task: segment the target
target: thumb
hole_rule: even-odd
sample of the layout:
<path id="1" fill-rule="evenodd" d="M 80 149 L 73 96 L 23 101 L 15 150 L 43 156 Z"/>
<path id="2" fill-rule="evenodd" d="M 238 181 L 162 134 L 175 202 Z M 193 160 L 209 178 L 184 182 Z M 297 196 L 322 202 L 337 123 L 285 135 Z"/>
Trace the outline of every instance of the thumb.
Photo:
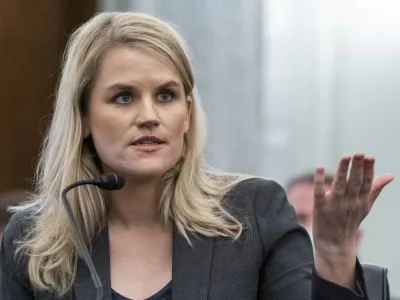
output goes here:
<path id="1" fill-rule="evenodd" d="M 391 174 L 384 174 L 384 175 L 377 177 L 374 181 L 372 185 L 371 190 L 369 197 L 369 201 L 371 205 L 373 204 L 378 197 L 385 186 L 394 180 L 394 176 Z"/>

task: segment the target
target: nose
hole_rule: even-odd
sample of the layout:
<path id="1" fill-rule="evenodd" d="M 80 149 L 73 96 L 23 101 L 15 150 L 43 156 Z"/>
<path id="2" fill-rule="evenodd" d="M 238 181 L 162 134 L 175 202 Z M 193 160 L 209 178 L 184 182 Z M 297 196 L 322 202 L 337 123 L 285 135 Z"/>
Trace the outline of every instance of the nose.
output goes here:
<path id="1" fill-rule="evenodd" d="M 157 111 L 152 100 L 150 99 L 142 99 L 144 100 L 140 101 L 139 109 L 137 117 L 137 126 L 140 128 L 149 129 L 153 129 L 157 128 L 160 124 L 160 119 L 158 115 Z"/>

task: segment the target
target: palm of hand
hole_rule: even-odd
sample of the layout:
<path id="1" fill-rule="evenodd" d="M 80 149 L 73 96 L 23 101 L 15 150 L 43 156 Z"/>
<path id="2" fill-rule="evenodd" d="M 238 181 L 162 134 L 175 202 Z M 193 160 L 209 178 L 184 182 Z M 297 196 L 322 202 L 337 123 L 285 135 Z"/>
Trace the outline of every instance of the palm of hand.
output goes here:
<path id="1" fill-rule="evenodd" d="M 374 165 L 375 159 L 371 156 L 365 156 L 364 154 L 358 153 L 351 157 L 347 156 L 342 158 L 339 164 L 331 190 L 325 193 L 324 186 L 324 168 L 317 168 L 315 175 L 314 192 L 314 220 L 313 231 L 315 246 L 324 248 L 331 247 L 340 248 L 344 251 L 354 251 L 357 232 L 363 219 L 367 216 L 380 193 L 387 184 L 391 182 L 394 178 L 391 174 L 387 174 L 377 177 L 374 181 Z M 349 168 L 351 174 L 348 176 Z"/>

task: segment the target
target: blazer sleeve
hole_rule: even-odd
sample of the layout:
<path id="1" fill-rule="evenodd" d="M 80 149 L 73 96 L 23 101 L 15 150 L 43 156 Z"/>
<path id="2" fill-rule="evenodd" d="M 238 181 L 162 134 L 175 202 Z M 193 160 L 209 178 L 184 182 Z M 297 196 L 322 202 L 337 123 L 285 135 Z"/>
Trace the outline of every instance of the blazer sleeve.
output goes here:
<path id="1" fill-rule="evenodd" d="M 357 261 L 357 288 L 356 292 L 320 278 L 315 271 L 312 245 L 307 231 L 298 224 L 294 209 L 287 201 L 286 193 L 280 185 L 273 181 L 259 181 L 254 199 L 254 205 L 257 227 L 262 247 L 263 262 L 260 272 L 258 299 L 263 300 L 271 299 L 290 300 L 296 299 L 329 300 L 333 299 L 352 300 L 368 299 L 361 267 Z"/>
<path id="2" fill-rule="evenodd" d="M 0 256 L 0 299 L 5 300 L 33 300 L 34 298 L 33 294 L 27 273 L 26 260 L 24 257 L 15 257 L 15 242 L 23 233 L 23 229 L 25 221 L 23 216 L 19 214 L 14 214 L 4 232 L 2 240 Z"/>

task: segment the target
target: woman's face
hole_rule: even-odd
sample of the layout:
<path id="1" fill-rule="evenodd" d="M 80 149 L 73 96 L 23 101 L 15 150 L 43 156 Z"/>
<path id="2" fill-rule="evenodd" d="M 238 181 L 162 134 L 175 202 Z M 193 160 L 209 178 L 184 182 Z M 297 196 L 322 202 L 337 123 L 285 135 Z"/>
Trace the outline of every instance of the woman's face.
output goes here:
<path id="1" fill-rule="evenodd" d="M 160 177 L 175 165 L 181 156 L 183 150 L 184 134 L 189 130 L 189 122 L 191 99 L 186 97 L 181 79 L 177 71 L 149 52 L 142 50 L 125 47 L 118 47 L 109 50 L 101 60 L 91 92 L 88 111 L 83 120 L 85 125 L 85 136 L 92 136 L 96 150 L 102 162 L 104 171 L 109 172 L 116 172 L 128 177 L 140 179 Z"/>

